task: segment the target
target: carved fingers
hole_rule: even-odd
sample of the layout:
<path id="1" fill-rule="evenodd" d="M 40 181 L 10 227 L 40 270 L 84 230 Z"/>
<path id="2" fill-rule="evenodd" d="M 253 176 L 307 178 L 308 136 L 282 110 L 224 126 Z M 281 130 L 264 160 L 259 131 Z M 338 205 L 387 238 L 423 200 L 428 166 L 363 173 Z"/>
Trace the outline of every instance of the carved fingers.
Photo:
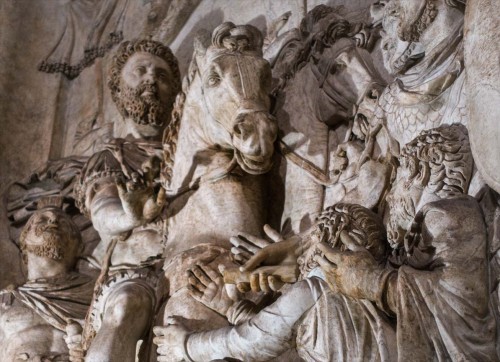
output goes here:
<path id="1" fill-rule="evenodd" d="M 269 225 L 265 223 L 264 227 L 264 231 L 269 238 L 274 242 L 279 242 L 284 240 L 283 236 L 277 231 Z"/>
<path id="2" fill-rule="evenodd" d="M 275 266 L 287 264 L 296 264 L 297 252 L 300 240 L 296 238 L 290 238 L 290 239 L 272 244 L 260 250 L 256 253 L 241 267 L 241 271 L 246 271 L 250 272 L 261 266 Z"/>
<path id="3" fill-rule="evenodd" d="M 185 344 L 189 331 L 182 323 L 178 317 L 170 317 L 166 319 L 167 326 L 157 326 L 152 329 L 155 336 L 152 342 L 157 345 L 157 361 L 162 362 L 183 361 L 186 355 Z"/>
<path id="4" fill-rule="evenodd" d="M 357 244 L 353 236 L 346 233 L 340 236 L 342 240 L 352 250 L 346 251 L 341 251 L 330 248 L 327 244 L 323 243 L 318 244 L 317 248 L 323 255 L 317 255 L 313 258 L 321 267 L 326 277 L 326 280 L 332 290 L 354 298 L 375 300 L 377 293 L 379 275 L 384 271 L 369 252 Z"/>
<path id="5" fill-rule="evenodd" d="M 124 211 L 135 224 L 139 225 L 152 220 L 158 216 L 166 203 L 166 197 L 165 190 L 161 187 L 156 191 L 153 183 L 146 181 L 146 174 L 143 178 L 135 171 L 127 181 L 122 177 L 118 177 L 115 181 L 118 192 L 122 205 Z"/>
<path id="6" fill-rule="evenodd" d="M 367 249 L 362 246 L 366 243 L 362 240 L 362 236 L 360 234 L 353 232 L 348 232 L 344 230 L 340 233 L 340 239 L 342 242 L 349 250 L 359 252 L 369 253 Z"/>
<path id="7" fill-rule="evenodd" d="M 260 267 L 251 272 L 242 271 L 238 268 L 229 268 L 223 272 L 224 280 L 227 289 L 230 285 L 235 285 L 239 292 L 244 293 L 251 291 L 258 292 L 262 292 L 266 293 L 279 291 L 285 283 L 292 283 L 297 280 L 298 268 L 296 264 L 288 264 L 290 265 L 267 266 Z"/>
<path id="8" fill-rule="evenodd" d="M 82 332 L 83 330 L 79 323 L 75 321 L 70 321 L 66 327 L 66 334 L 64 338 L 69 351 L 69 360 L 72 362 L 84 362 L 84 355 L 85 355 L 82 344 Z"/>
<path id="9" fill-rule="evenodd" d="M 264 239 L 256 237 L 246 233 L 242 232 L 235 236 L 231 237 L 230 241 L 233 246 L 231 250 L 233 255 L 233 259 L 240 263 L 244 263 L 260 250 L 270 244 L 270 242 Z"/>
<path id="10" fill-rule="evenodd" d="M 250 289 L 255 292 L 262 292 L 267 293 L 276 292 L 280 290 L 283 286 L 285 284 L 278 275 L 271 275 L 266 272 L 262 272 L 258 273 L 250 274 Z"/>
<path id="11" fill-rule="evenodd" d="M 215 311 L 223 315 L 226 315 L 227 311 L 236 300 L 239 300 L 239 296 L 234 293 L 229 294 L 224 285 L 222 274 L 207 265 L 203 266 L 197 265 L 188 271 L 188 288 L 190 293 L 193 298 Z"/>
<path id="12" fill-rule="evenodd" d="M 284 240 L 283 236 L 277 231 L 268 225 L 266 224 L 264 227 L 264 231 L 265 233 L 271 241 L 261 238 L 242 232 L 241 232 L 236 236 L 231 237 L 230 241 L 233 246 L 231 250 L 234 260 L 242 264 L 246 263 L 248 260 L 260 250 L 264 248 L 273 243 L 280 242 Z"/>
<path id="13" fill-rule="evenodd" d="M 167 201 L 165 189 L 161 187 L 157 193 L 153 192 L 147 200 L 144 206 L 143 211 L 143 215 L 145 220 L 152 220 L 158 216 L 161 212 Z"/>

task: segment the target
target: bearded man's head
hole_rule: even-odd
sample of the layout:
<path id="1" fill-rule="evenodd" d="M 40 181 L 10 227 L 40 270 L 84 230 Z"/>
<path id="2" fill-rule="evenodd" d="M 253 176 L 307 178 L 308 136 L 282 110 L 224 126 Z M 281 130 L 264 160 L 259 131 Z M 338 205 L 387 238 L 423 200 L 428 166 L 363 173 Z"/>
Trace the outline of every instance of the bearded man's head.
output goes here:
<path id="1" fill-rule="evenodd" d="M 65 214 L 61 209 L 54 207 L 50 207 L 35 211 L 26 224 L 21 234 L 19 242 L 24 261 L 27 262 L 27 255 L 31 253 L 37 256 L 48 258 L 54 260 L 61 260 L 65 259 L 70 265 L 74 264 L 79 253 L 82 247 L 82 240 L 80 231 L 69 215 Z"/>
<path id="2" fill-rule="evenodd" d="M 133 120 L 138 125 L 147 125 L 161 129 L 170 121 L 170 116 L 175 98 L 181 87 L 180 74 L 177 61 L 169 48 L 156 41 L 143 39 L 134 41 L 126 41 L 121 44 L 111 63 L 108 83 L 113 100 L 122 116 Z"/>
<path id="3" fill-rule="evenodd" d="M 469 141 L 468 132 L 465 126 L 461 124 L 452 124 L 422 131 L 418 136 L 403 147 L 399 160 L 400 165 L 397 171 L 397 178 L 393 185 L 391 191 L 386 199 L 389 205 L 388 240 L 395 249 L 402 245 L 406 233 L 409 229 L 419 209 L 418 202 L 424 191 L 440 199 L 447 199 L 467 194 L 473 170 L 473 160 Z"/>

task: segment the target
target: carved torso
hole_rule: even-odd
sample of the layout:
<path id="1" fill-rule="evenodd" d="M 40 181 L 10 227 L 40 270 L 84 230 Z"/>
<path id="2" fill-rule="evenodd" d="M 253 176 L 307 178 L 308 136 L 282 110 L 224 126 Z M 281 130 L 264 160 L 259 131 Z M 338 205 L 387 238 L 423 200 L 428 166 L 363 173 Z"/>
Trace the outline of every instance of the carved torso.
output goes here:
<path id="1" fill-rule="evenodd" d="M 62 361 L 68 359 L 68 349 L 64 340 L 65 333 L 55 328 L 49 324 L 34 311 L 26 306 L 22 303 L 16 300 L 9 306 L 4 306 L 1 308 L 0 327 L 2 338 L 2 345 L 0 353 L 1 360 L 7 362 L 21 360 L 26 357 L 33 358 L 37 356 L 49 358 L 55 358 L 49 360 Z"/>

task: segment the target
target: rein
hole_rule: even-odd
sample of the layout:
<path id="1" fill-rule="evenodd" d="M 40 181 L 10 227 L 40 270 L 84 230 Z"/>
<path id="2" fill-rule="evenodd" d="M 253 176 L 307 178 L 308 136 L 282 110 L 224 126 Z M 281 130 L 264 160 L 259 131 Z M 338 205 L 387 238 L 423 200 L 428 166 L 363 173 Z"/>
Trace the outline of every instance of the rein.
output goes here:
<path id="1" fill-rule="evenodd" d="M 280 140 L 279 143 L 279 148 L 280 152 L 284 158 L 300 168 L 304 171 L 317 183 L 323 186 L 328 187 L 333 186 L 337 181 L 330 178 L 325 172 L 320 169 L 310 161 L 302 157 L 293 151 L 284 141 Z"/>
<path id="2" fill-rule="evenodd" d="M 317 183 L 325 187 L 330 187 L 337 183 L 337 179 L 334 180 L 325 172 L 308 160 L 294 152 L 281 138 L 279 141 L 279 151 L 285 159 L 303 170 Z M 367 153 L 371 153 L 375 142 L 375 138 L 381 127 L 379 126 L 370 130 L 365 141 L 365 149 L 359 161 L 358 168 L 369 158 Z M 373 82 L 367 89 L 366 93 L 370 90 L 372 85 L 379 83 Z M 349 136 L 352 131 L 352 124 L 348 133 Z"/>
<path id="3" fill-rule="evenodd" d="M 165 188 L 167 197 L 168 199 L 172 200 L 188 192 L 198 189 L 200 185 L 207 183 L 212 183 L 222 179 L 226 177 L 236 168 L 237 164 L 236 156 L 234 156 L 230 162 L 226 166 L 208 172 L 198 177 L 191 181 L 188 185 L 180 187 L 175 189 L 169 188 Z"/>

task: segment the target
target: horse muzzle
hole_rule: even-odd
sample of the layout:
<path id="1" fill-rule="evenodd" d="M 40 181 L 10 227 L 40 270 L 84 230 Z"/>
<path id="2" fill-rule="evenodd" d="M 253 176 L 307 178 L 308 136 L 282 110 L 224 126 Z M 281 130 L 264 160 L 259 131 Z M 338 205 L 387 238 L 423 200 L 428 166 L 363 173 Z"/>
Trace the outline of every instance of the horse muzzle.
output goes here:
<path id="1" fill-rule="evenodd" d="M 232 141 L 238 163 L 243 170 L 250 174 L 261 174 L 269 171 L 272 165 L 272 158 L 274 150 L 274 143 L 277 137 L 277 124 L 275 118 L 267 112 L 260 111 L 250 112 L 239 114 L 233 128 Z"/>

